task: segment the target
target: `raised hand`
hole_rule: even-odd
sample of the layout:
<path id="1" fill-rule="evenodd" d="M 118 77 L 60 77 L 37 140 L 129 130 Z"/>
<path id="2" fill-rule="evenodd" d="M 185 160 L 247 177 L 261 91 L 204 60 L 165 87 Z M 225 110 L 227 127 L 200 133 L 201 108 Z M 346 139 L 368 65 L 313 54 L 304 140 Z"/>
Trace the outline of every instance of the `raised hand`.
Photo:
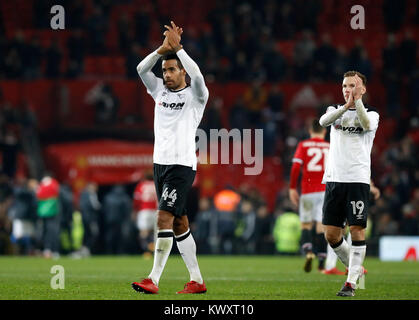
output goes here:
<path id="1" fill-rule="evenodd" d="M 360 99 L 362 95 L 362 85 L 363 87 L 362 79 L 357 75 L 355 75 L 355 87 L 352 92 L 352 94 L 354 101 Z"/>
<path id="2" fill-rule="evenodd" d="M 181 38 L 181 34 L 183 33 L 183 29 L 177 26 L 176 25 L 172 20 L 171 22 L 171 26 L 164 25 L 167 30 L 163 33 L 168 40 L 168 42 L 172 49 L 176 52 L 182 48 L 182 45 L 180 44 Z"/>
<path id="3" fill-rule="evenodd" d="M 163 55 L 167 54 L 173 51 L 172 47 L 170 45 L 167 37 L 165 37 L 165 38 L 162 45 L 158 48 L 157 53 Z"/>

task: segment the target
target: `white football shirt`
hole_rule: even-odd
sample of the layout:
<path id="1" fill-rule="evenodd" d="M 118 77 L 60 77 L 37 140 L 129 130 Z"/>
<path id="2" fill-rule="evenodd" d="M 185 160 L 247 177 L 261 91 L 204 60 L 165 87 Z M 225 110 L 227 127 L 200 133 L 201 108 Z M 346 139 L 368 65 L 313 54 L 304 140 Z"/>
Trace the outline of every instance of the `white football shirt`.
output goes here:
<path id="1" fill-rule="evenodd" d="M 196 63 L 181 49 L 176 53 L 191 79 L 191 85 L 179 90 L 175 91 L 169 89 L 163 84 L 163 79 L 156 77 L 151 70 L 161 56 L 156 51 L 147 56 L 138 66 L 137 70 L 148 92 L 153 98 L 155 102 L 154 119 L 154 135 L 155 139 L 154 143 L 153 162 L 157 164 L 170 165 L 177 164 L 191 167 L 196 170 L 197 163 L 195 138 L 197 129 L 202 118 L 209 95 L 209 91 L 205 85 L 204 79 Z"/>
<path id="2" fill-rule="evenodd" d="M 363 183 L 370 184 L 371 172 L 371 152 L 375 136 L 379 121 L 379 115 L 375 109 L 365 106 L 370 124 L 369 130 L 365 130 L 361 125 L 358 117 L 356 109 L 350 109 L 346 111 L 337 119 L 331 124 L 330 139 L 330 148 L 323 178 L 323 183 L 330 182 Z M 324 117 L 330 112 L 343 108 L 343 105 L 329 106 L 325 115 L 320 118 L 320 123 L 322 124 Z"/>

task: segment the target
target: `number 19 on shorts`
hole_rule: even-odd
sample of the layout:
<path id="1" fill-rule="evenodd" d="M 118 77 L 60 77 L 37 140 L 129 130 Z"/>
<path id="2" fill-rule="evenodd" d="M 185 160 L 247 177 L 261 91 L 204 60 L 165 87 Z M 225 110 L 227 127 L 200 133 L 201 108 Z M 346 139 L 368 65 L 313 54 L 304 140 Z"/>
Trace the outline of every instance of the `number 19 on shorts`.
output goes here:
<path id="1" fill-rule="evenodd" d="M 352 201 L 349 203 L 351 203 L 353 211 L 353 213 L 356 217 L 358 219 L 363 219 L 363 214 L 364 208 L 365 206 L 363 201 Z"/>

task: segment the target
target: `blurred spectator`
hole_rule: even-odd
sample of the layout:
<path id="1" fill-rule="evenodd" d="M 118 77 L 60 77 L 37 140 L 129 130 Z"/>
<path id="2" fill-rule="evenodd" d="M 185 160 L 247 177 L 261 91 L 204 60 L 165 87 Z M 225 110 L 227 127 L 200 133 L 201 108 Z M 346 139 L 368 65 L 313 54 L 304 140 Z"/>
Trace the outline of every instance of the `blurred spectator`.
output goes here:
<path id="1" fill-rule="evenodd" d="M 18 153 L 20 146 L 18 138 L 14 130 L 6 128 L 5 135 L 4 133 L 3 141 L 0 140 L 0 146 L 2 147 L 3 169 L 4 173 L 11 178 L 14 178 L 16 173 L 18 160 Z"/>
<path id="2" fill-rule="evenodd" d="M 416 211 L 412 203 L 407 203 L 402 207 L 403 218 L 400 223 L 399 230 L 400 235 L 415 236 L 419 235 L 419 222 L 418 211 Z"/>
<path id="3" fill-rule="evenodd" d="M 245 107 L 243 100 L 243 99 L 240 95 L 236 100 L 236 101 L 232 107 L 229 114 L 229 123 L 231 128 L 236 128 L 240 130 L 251 127 L 250 126 L 250 116 L 249 112 Z"/>
<path id="4" fill-rule="evenodd" d="M 223 101 L 224 100 L 219 97 L 214 97 L 214 98 L 210 100 L 209 104 L 206 108 L 203 118 L 201 122 L 200 126 L 209 136 L 210 130 L 211 129 L 219 129 L 223 128 L 221 117 L 221 112 L 223 108 Z"/>
<path id="5" fill-rule="evenodd" d="M 158 210 L 157 201 L 157 196 L 153 179 L 153 174 L 151 171 L 144 174 L 144 178 L 137 185 L 134 191 L 133 199 L 134 218 L 135 216 L 136 225 L 139 233 L 138 236 L 139 246 L 142 253 L 144 253 L 145 257 L 151 257 L 154 251 L 155 236 L 157 231 L 157 208 Z"/>
<path id="6" fill-rule="evenodd" d="M 256 215 L 255 210 L 252 203 L 248 200 L 243 200 L 240 204 L 237 213 L 235 234 L 236 242 L 236 249 L 235 251 L 239 254 L 255 254 L 255 235 Z"/>
<path id="7" fill-rule="evenodd" d="M 44 53 L 44 49 L 41 47 L 39 38 L 36 36 L 32 38 L 30 43 L 27 47 L 28 53 L 25 60 L 25 78 L 31 80 L 40 78 L 42 73 L 41 70 L 42 62 Z"/>
<path id="8" fill-rule="evenodd" d="M 333 80 L 336 81 L 341 82 L 342 80 L 342 76 L 348 69 L 349 71 L 349 57 L 348 59 L 346 48 L 341 45 L 337 47 L 336 57 L 335 62 L 332 68 L 333 74 Z"/>
<path id="9" fill-rule="evenodd" d="M 146 3 L 138 8 L 138 12 L 137 10 L 134 17 L 135 25 L 135 38 L 139 43 L 140 45 L 144 47 L 148 45 L 151 26 L 151 17 L 152 13 L 150 7 L 152 6 L 148 3 Z"/>
<path id="10" fill-rule="evenodd" d="M 125 52 L 128 50 L 133 39 L 133 30 L 134 26 L 132 21 L 128 14 L 124 12 L 119 17 L 117 21 L 118 41 L 119 49 L 121 52 Z"/>
<path id="11" fill-rule="evenodd" d="M 116 185 L 104 196 L 103 206 L 103 210 L 105 225 L 105 250 L 107 254 L 119 254 L 123 253 L 124 247 L 123 226 L 126 220 L 129 219 L 131 211 L 131 200 L 122 185 Z"/>
<path id="12" fill-rule="evenodd" d="M 0 254 L 12 254 L 12 247 L 10 239 L 11 224 L 10 220 L 7 215 L 8 210 L 13 200 L 13 187 L 11 181 L 8 176 L 4 174 L 0 170 Z"/>
<path id="13" fill-rule="evenodd" d="M 77 257 L 89 257 L 94 248 L 94 245 L 99 235 L 99 216 L 101 205 L 98 199 L 97 192 L 98 188 L 97 184 L 93 182 L 89 182 L 86 186 L 82 191 L 80 196 L 79 205 L 80 210 L 82 217 L 83 231 L 84 229 L 83 236 L 82 247 L 78 252 L 74 253 Z"/>
<path id="14" fill-rule="evenodd" d="M 80 29 L 76 29 L 67 40 L 67 46 L 69 61 L 69 66 L 67 70 L 67 77 L 74 78 L 82 74 L 84 65 L 84 59 L 86 52 L 86 47 L 85 40 L 83 35 L 83 31 Z"/>
<path id="15" fill-rule="evenodd" d="M 93 104 L 95 107 L 95 120 L 96 124 L 115 124 L 117 121 L 117 115 L 119 107 L 119 99 L 114 93 L 111 85 L 106 83 L 100 82 L 92 88 L 87 94 L 85 100 L 89 104 Z"/>
<path id="16" fill-rule="evenodd" d="M 392 217 L 390 213 L 386 212 L 385 212 L 380 215 L 378 220 L 376 229 L 377 233 L 379 236 L 388 235 L 397 235 L 399 227 L 397 222 L 394 220 L 392 220 Z"/>
<path id="17" fill-rule="evenodd" d="M 60 186 L 59 195 L 59 199 L 61 211 L 60 220 L 60 235 L 62 247 L 67 253 L 73 249 L 71 241 L 72 237 L 72 227 L 74 208 L 74 197 L 72 189 L 68 183 L 63 182 Z"/>
<path id="18" fill-rule="evenodd" d="M 267 102 L 268 93 L 266 89 L 262 86 L 262 82 L 258 79 L 252 81 L 250 86 L 244 94 L 244 98 L 243 102 L 249 116 L 250 125 L 253 127 L 257 126 L 260 122 L 261 112 L 265 107 Z"/>
<path id="19" fill-rule="evenodd" d="M 62 75 L 61 74 L 61 63 L 63 54 L 59 46 L 58 40 L 54 39 L 46 50 L 45 52 L 46 66 L 45 74 L 46 78 L 55 79 Z"/>
<path id="20" fill-rule="evenodd" d="M 15 182 L 13 201 L 9 208 L 8 213 L 9 218 L 12 222 L 12 227 L 11 238 L 12 242 L 15 246 L 14 252 L 17 254 L 30 255 L 34 254 L 35 244 L 35 225 L 37 218 L 37 200 L 35 192 L 38 184 L 36 180 L 30 181 L 23 177 L 18 177 Z"/>
<path id="21" fill-rule="evenodd" d="M 296 16 L 296 30 L 298 31 L 305 30 L 309 30 L 313 32 L 317 32 L 317 19 L 319 14 L 322 10 L 322 0 L 296 0 L 295 3 L 295 10 L 298 14 Z"/>
<path id="22" fill-rule="evenodd" d="M 396 1 L 390 0 L 384 0 L 382 6 L 383 12 L 384 22 L 387 28 L 387 31 L 394 32 L 399 30 L 403 21 L 404 21 L 405 16 L 406 4 L 406 0 L 400 0 Z"/>
<path id="23" fill-rule="evenodd" d="M 316 45 L 313 39 L 312 33 L 308 30 L 304 30 L 300 38 L 296 42 L 294 48 L 293 58 L 294 64 L 293 76 L 294 80 L 301 82 L 305 82 L 310 79 L 312 75 L 311 68 L 313 61 L 313 56 Z"/>
<path id="24" fill-rule="evenodd" d="M 298 13 L 293 6 L 291 1 L 286 1 L 277 3 L 279 7 L 278 10 L 277 18 L 274 25 L 275 31 L 278 35 L 278 39 L 284 40 L 288 40 L 293 38 L 295 34 L 296 30 L 295 29 L 296 21 Z"/>
<path id="25" fill-rule="evenodd" d="M 105 44 L 106 34 L 108 30 L 108 21 L 106 16 L 103 11 L 103 8 L 99 6 L 94 6 L 92 15 L 89 18 L 86 25 L 86 30 L 88 35 L 90 47 L 90 53 L 94 55 L 107 55 L 107 50 Z"/>
<path id="26" fill-rule="evenodd" d="M 240 201 L 240 195 L 234 191 L 230 189 L 225 189 L 218 192 L 214 197 L 214 204 L 215 208 L 218 212 L 218 223 L 217 227 L 218 233 L 218 241 L 219 241 L 217 253 L 226 254 L 233 254 L 233 248 L 234 234 L 236 226 L 236 211 Z"/>
<path id="27" fill-rule="evenodd" d="M 300 225 L 300 221 L 297 213 L 285 209 L 284 213 L 279 207 L 277 210 L 277 215 L 274 226 L 273 233 L 277 252 L 284 254 L 299 254 L 301 232 Z"/>
<path id="28" fill-rule="evenodd" d="M 315 79 L 319 79 L 325 81 L 332 80 L 334 77 L 333 71 L 333 67 L 330 66 L 335 66 L 337 53 L 336 50 L 331 43 L 331 39 L 330 34 L 326 33 L 321 36 L 321 44 L 314 50 L 313 57 L 314 67 L 313 76 Z"/>
<path id="29" fill-rule="evenodd" d="M 400 49 L 400 56 L 401 66 L 400 64 L 401 70 L 401 75 L 406 76 L 411 76 L 416 67 L 417 55 L 417 41 L 413 37 L 412 32 L 408 29 L 404 32 L 404 37 L 400 44 L 399 51 Z"/>
<path id="30" fill-rule="evenodd" d="M 193 227 L 194 236 L 199 253 L 204 254 L 217 253 L 217 244 L 218 246 L 217 237 L 217 220 L 218 218 L 216 210 L 215 211 L 210 199 L 206 197 L 202 197 L 199 201 L 199 210 L 197 214 Z"/>
<path id="31" fill-rule="evenodd" d="M 50 174 L 46 174 L 41 180 L 37 189 L 36 194 L 38 200 L 37 213 L 42 230 L 42 242 L 43 256 L 46 258 L 59 258 L 60 242 L 60 232 L 61 210 L 59 199 L 59 191 L 60 187 L 58 182 L 56 179 L 52 178 Z"/>
<path id="32" fill-rule="evenodd" d="M 400 60 L 399 51 L 396 45 L 396 40 L 394 34 L 390 33 L 387 37 L 387 45 L 382 50 L 382 59 L 383 63 L 382 72 L 383 84 L 386 90 L 386 94 L 387 114 L 397 117 L 400 113 L 400 83 L 399 79 L 400 65 Z"/>
<path id="33" fill-rule="evenodd" d="M 286 79 L 288 70 L 287 62 L 285 58 L 281 52 L 281 47 L 272 40 L 274 39 L 269 39 L 269 40 L 263 54 L 263 66 L 266 71 L 266 80 L 271 82 L 280 81 Z"/>
<path id="34" fill-rule="evenodd" d="M 66 28 L 73 29 L 79 29 L 84 27 L 85 4 L 82 0 L 66 0 L 66 2 L 64 5 L 66 12 Z"/>
<path id="35" fill-rule="evenodd" d="M 255 224 L 255 239 L 256 243 L 255 252 L 257 254 L 274 254 L 274 244 L 273 231 L 274 221 L 273 216 L 268 210 L 266 204 L 262 204 L 257 210 L 257 214 Z"/>
<path id="36" fill-rule="evenodd" d="M 131 45 L 125 56 L 125 68 L 127 73 L 126 76 L 130 79 L 137 79 L 138 77 L 137 66 L 141 60 L 142 58 L 141 52 L 141 48 L 138 43 L 135 42 L 131 44 Z"/>
<path id="37" fill-rule="evenodd" d="M 373 72 L 372 64 L 368 56 L 368 53 L 365 48 L 363 48 L 360 53 L 360 56 L 356 66 L 355 69 L 365 75 L 369 82 L 371 80 Z"/>

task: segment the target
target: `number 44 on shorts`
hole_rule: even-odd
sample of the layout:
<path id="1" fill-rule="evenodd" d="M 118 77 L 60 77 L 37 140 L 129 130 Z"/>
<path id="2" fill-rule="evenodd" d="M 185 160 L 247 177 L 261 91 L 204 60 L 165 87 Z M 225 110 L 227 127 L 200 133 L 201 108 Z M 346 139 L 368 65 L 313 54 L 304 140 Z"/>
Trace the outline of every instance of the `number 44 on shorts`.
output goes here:
<path id="1" fill-rule="evenodd" d="M 166 202 L 168 198 L 172 200 L 170 201 L 168 201 L 167 204 L 168 206 L 172 207 L 174 204 L 177 198 L 176 189 L 173 189 L 169 195 L 168 188 L 169 187 L 166 187 L 163 192 L 162 197 Z"/>

